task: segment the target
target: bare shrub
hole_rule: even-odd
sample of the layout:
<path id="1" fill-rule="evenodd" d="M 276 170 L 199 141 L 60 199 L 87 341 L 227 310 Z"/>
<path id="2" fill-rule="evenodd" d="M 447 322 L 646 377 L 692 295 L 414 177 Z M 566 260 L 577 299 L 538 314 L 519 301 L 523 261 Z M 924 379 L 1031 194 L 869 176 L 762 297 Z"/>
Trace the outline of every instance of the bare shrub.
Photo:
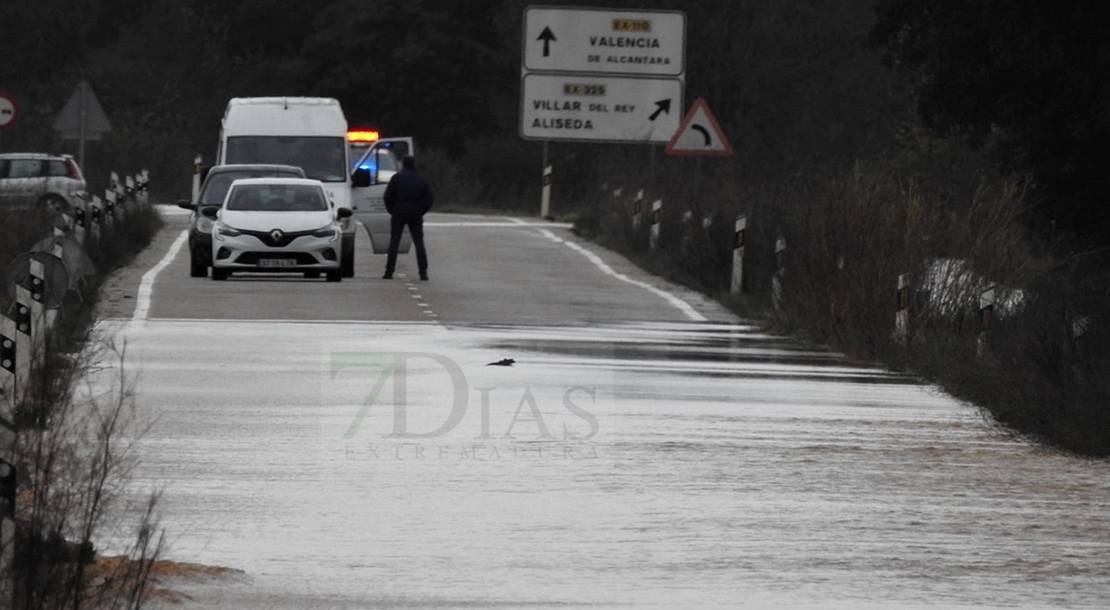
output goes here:
<path id="1" fill-rule="evenodd" d="M 13 573 L 0 576 L 14 583 L 14 607 L 23 609 L 82 608 L 139 608 L 149 587 L 150 570 L 162 548 L 162 535 L 156 519 L 158 493 L 152 493 L 131 526 L 119 517 L 133 508 L 123 505 L 123 492 L 128 487 L 135 456 L 133 444 L 141 431 L 133 402 L 132 380 L 124 367 L 125 350 L 90 341 L 93 307 L 102 276 L 95 276 L 67 293 L 53 328 L 35 348 L 33 373 L 19 399 L 4 395 L 3 411 L 12 417 L 16 428 L 15 465 L 17 477 L 15 556 Z M 100 239 L 89 235 L 84 245 L 97 267 L 105 272 L 126 262 L 147 244 L 162 224 L 157 212 L 148 206 L 134 207 L 113 223 L 102 225 Z M 75 384 L 108 364 L 118 372 L 112 383 L 80 392 Z M 50 219 L 43 228 L 27 215 L 12 224 L 35 232 L 21 236 L 28 245 L 49 231 Z M 97 553 L 103 541 L 127 541 L 111 543 L 123 559 L 108 561 Z"/>
<path id="2" fill-rule="evenodd" d="M 126 351 L 107 343 L 102 349 L 87 350 L 79 356 L 81 364 L 68 369 L 71 381 L 105 365 L 114 366 L 117 373 L 107 388 L 88 387 L 79 396 L 72 389 L 45 402 L 33 390 L 20 410 L 48 409 L 49 416 L 33 418 L 41 425 L 21 426 L 16 452 L 19 481 L 16 517 L 15 607 L 27 609 L 82 608 L 139 608 L 149 585 L 149 564 L 158 558 L 163 541 L 156 517 L 158 493 L 152 493 L 133 527 L 132 541 L 122 552 L 129 560 L 110 570 L 96 569 L 98 539 L 125 540 L 127 527 L 118 517 L 136 458 L 134 443 L 142 431 L 135 409 L 132 379 L 124 366 Z"/>

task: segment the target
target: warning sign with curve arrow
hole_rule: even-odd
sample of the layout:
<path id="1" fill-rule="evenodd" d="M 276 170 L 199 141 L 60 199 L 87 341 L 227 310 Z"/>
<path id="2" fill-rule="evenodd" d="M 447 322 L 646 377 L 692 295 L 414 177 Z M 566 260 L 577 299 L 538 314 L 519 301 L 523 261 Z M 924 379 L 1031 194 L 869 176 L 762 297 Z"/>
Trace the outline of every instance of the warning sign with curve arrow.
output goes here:
<path id="1" fill-rule="evenodd" d="M 665 150 L 667 155 L 706 156 L 732 156 L 733 148 L 706 102 L 703 98 L 698 98 L 693 105 L 670 140 Z"/>

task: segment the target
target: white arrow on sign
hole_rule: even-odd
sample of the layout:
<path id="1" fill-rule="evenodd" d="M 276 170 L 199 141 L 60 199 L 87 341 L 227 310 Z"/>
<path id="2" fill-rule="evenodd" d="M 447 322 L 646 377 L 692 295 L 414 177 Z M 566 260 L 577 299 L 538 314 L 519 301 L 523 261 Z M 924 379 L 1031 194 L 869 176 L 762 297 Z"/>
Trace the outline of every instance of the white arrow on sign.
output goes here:
<path id="1" fill-rule="evenodd" d="M 685 73 L 685 14 L 677 11 L 621 10 L 529 6 L 524 14 L 523 69 L 530 72 L 581 72 L 682 77 Z"/>
<path id="2" fill-rule="evenodd" d="M 675 78 L 642 78 L 573 74 L 554 75 L 530 73 L 523 76 L 520 132 L 523 139 L 545 140 L 666 143 L 680 125 L 676 110 L 683 106 L 683 82 Z"/>

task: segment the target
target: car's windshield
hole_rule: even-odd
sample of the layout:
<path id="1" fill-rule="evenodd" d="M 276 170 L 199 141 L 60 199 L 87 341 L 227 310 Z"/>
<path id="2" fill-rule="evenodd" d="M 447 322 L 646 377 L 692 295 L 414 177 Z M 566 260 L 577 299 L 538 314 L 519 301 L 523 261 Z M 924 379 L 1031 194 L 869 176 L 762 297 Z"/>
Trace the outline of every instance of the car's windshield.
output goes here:
<path id="1" fill-rule="evenodd" d="M 307 177 L 325 182 L 345 182 L 348 177 L 346 166 L 346 137 L 308 136 L 238 136 L 228 138 L 225 163 L 266 163 L 298 166 L 303 169 Z"/>
<path id="2" fill-rule="evenodd" d="M 244 185 L 240 184 L 232 188 L 225 209 L 236 211 L 325 211 L 329 208 L 322 188 L 316 185 L 302 184 L 256 184 Z"/>
<path id="3" fill-rule="evenodd" d="M 207 176 L 199 199 L 201 205 L 211 205 L 218 206 L 222 204 L 231 185 L 236 180 L 246 178 L 271 177 L 287 177 L 302 178 L 301 174 L 290 171 L 284 171 L 272 169 L 240 170 L 211 173 Z"/>

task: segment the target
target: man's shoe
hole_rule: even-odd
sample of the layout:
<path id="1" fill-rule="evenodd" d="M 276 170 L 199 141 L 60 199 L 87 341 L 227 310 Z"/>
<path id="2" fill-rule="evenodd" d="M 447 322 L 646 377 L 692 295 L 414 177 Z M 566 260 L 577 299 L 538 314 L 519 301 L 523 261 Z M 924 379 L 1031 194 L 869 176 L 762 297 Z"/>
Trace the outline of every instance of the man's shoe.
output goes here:
<path id="1" fill-rule="evenodd" d="M 429 279 L 427 273 L 421 273 L 420 276 L 420 280 L 423 281 L 428 281 Z"/>
<path id="2" fill-rule="evenodd" d="M 382 279 L 387 279 L 385 280 L 393 279 L 393 273 L 391 272 L 385 272 L 383 276 L 382 275 Z"/>

